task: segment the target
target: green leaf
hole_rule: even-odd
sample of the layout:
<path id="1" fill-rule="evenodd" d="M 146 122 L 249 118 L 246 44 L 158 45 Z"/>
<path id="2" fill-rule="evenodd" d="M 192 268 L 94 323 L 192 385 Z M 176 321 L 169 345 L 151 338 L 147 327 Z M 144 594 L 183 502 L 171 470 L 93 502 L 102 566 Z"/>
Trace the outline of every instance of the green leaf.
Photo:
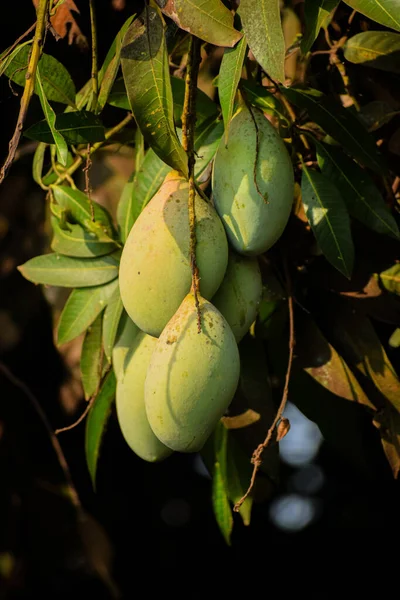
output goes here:
<path id="1" fill-rule="evenodd" d="M 268 75 L 274 80 L 282 83 L 285 79 L 284 69 L 285 55 L 285 45 L 281 22 L 279 0 L 241 0 L 239 12 L 247 42 L 257 61 Z"/>
<path id="2" fill-rule="evenodd" d="M 103 321 L 103 345 L 105 354 L 109 362 L 111 362 L 112 354 L 113 349 L 118 329 L 119 324 L 123 310 L 123 306 L 120 294 L 119 287 L 117 287 L 110 299 L 105 310 Z"/>
<path id="3" fill-rule="evenodd" d="M 115 82 L 112 89 L 108 99 L 108 103 L 112 106 L 128 111 L 132 109 L 131 108 L 128 98 L 124 80 L 123 78 L 118 78 Z"/>
<path id="4" fill-rule="evenodd" d="M 25 278 L 37 284 L 51 285 L 65 287 L 84 287 L 95 286 L 106 283 L 115 279 L 118 275 L 118 268 L 119 264 L 115 257 L 111 255 L 98 258 L 73 258 L 54 253 L 34 257 L 18 268 Z"/>
<path id="5" fill-rule="evenodd" d="M 284 109 L 281 103 L 266 87 L 258 85 L 249 80 L 242 79 L 240 82 L 240 87 L 244 92 L 249 102 L 253 105 L 259 108 L 264 112 L 271 115 L 277 114 L 287 121 L 286 117 L 283 117 Z"/>
<path id="6" fill-rule="evenodd" d="M 227 485 L 229 501 L 234 505 L 243 497 L 247 490 L 250 483 L 253 468 L 248 458 L 241 449 L 231 433 L 228 432 L 227 465 L 226 469 L 227 473 Z M 239 511 L 245 526 L 250 525 L 252 505 L 253 505 L 253 499 L 250 494 L 242 504 Z"/>
<path id="7" fill-rule="evenodd" d="M 212 483 L 212 496 L 213 508 L 216 519 L 221 532 L 225 539 L 228 545 L 230 545 L 230 540 L 233 527 L 233 517 L 228 497 L 227 486 L 227 464 L 228 430 L 219 422 L 214 433 L 214 438 L 215 458 Z"/>
<path id="8" fill-rule="evenodd" d="M 320 173 L 310 169 L 303 162 L 303 171 L 301 184 L 302 200 L 307 218 L 322 252 L 330 263 L 348 278 L 350 278 L 354 260 L 354 250 L 350 227 L 350 222 L 346 207 L 336 187 Z"/>
<path id="9" fill-rule="evenodd" d="M 145 155 L 145 149 L 144 138 L 139 128 L 136 129 L 135 136 L 135 172 L 139 171 L 142 165 Z"/>
<path id="10" fill-rule="evenodd" d="M 400 31 L 400 10 L 398 0 L 344 0 L 350 7 L 371 19 L 383 25 L 391 28 Z"/>
<path id="11" fill-rule="evenodd" d="M 132 321 L 124 310 L 123 311 L 118 326 L 117 335 L 114 344 L 112 355 L 112 360 L 113 368 L 117 378 L 123 377 L 125 372 L 125 360 L 128 354 L 134 339 L 140 330 Z"/>
<path id="12" fill-rule="evenodd" d="M 326 96 L 317 90 L 313 89 L 287 88 L 280 87 L 282 94 L 292 103 L 299 108 L 307 111 L 311 119 L 345 148 L 347 152 L 366 166 L 381 174 L 386 170 L 385 164 L 372 136 L 371 137 L 359 119 L 351 112 L 339 104 L 331 97 Z"/>
<path id="13" fill-rule="evenodd" d="M 94 201 L 90 202 L 87 196 L 82 192 L 67 186 L 52 186 L 53 195 L 57 203 L 64 209 L 68 211 L 76 222 L 97 235 L 99 241 L 109 242 L 113 241 L 114 230 L 111 217 L 107 210 Z M 92 220 L 92 210 L 93 212 L 94 220 Z"/>
<path id="14" fill-rule="evenodd" d="M 396 110 L 389 104 L 386 101 L 374 101 L 362 106 L 359 113 L 359 117 L 369 131 L 375 131 L 392 120 L 392 118 L 400 114 L 400 111 Z"/>
<path id="15" fill-rule="evenodd" d="M 125 243 L 134 222 L 133 211 L 132 209 L 133 195 L 134 175 L 131 175 L 127 182 L 125 184 L 117 206 L 117 220 L 119 228 L 119 236 L 122 242 Z"/>
<path id="16" fill-rule="evenodd" d="M 114 39 L 102 67 L 99 72 L 98 83 L 99 81 L 99 93 L 97 101 L 96 112 L 99 113 L 104 107 L 107 101 L 116 78 L 120 66 L 122 45 L 123 39 L 135 15 L 131 15 L 126 21 Z"/>
<path id="17" fill-rule="evenodd" d="M 44 93 L 48 101 L 52 101 L 75 106 L 75 86 L 68 72 L 61 63 L 51 56 L 43 53 L 39 61 L 38 66 L 40 70 Z M 25 78 L 29 59 L 30 47 L 24 44 L 20 49 L 6 69 L 5 74 L 14 82 L 24 87 L 26 79 Z M 35 83 L 35 93 L 39 94 L 37 80 Z"/>
<path id="18" fill-rule="evenodd" d="M 201 90 L 197 88 L 196 95 L 196 125 L 198 126 L 211 117 L 216 117 L 218 113 L 217 105 Z M 177 126 L 181 126 L 181 117 L 183 112 L 185 89 L 185 80 L 175 77 L 171 77 L 171 83 L 174 107 L 174 121 Z"/>
<path id="19" fill-rule="evenodd" d="M 123 74 L 130 105 L 137 123 L 141 130 L 146 141 L 163 161 L 187 176 L 187 156 L 178 140 L 173 122 L 173 103 L 164 30 L 164 23 L 158 8 L 151 5 L 146 6 L 142 14 L 130 26 L 124 40 L 121 55 L 121 61 Z"/>
<path id="20" fill-rule="evenodd" d="M 380 273 L 379 276 L 381 282 L 384 287 L 390 292 L 400 295 L 400 263 L 397 263 L 388 269 Z"/>
<path id="21" fill-rule="evenodd" d="M 361 65 L 395 73 L 400 73 L 400 35 L 396 33 L 381 31 L 366 31 L 358 34 L 350 38 L 346 43 L 344 49 L 344 56 L 350 62 Z"/>
<path id="22" fill-rule="evenodd" d="M 104 141 L 105 137 L 105 129 L 100 119 L 90 112 L 86 111 L 76 111 L 74 112 L 62 113 L 56 116 L 55 123 L 55 128 L 64 138 L 68 144 L 91 144 L 97 142 Z M 45 120 L 43 120 L 33 125 L 24 132 L 25 137 L 49 144 L 53 143 L 53 139 L 50 127 Z"/>
<path id="23" fill-rule="evenodd" d="M 108 419 L 111 413 L 112 404 L 114 400 L 116 388 L 116 378 L 112 370 L 106 375 L 100 390 L 90 411 L 86 423 L 85 446 L 86 461 L 94 489 L 96 485 L 96 478 L 97 466 L 100 450 L 102 440 Z"/>
<path id="24" fill-rule="evenodd" d="M 56 217 L 52 216 L 51 221 L 53 232 L 53 238 L 51 244 L 51 248 L 53 251 L 66 256 L 81 258 L 99 257 L 112 253 L 116 248 L 115 242 L 110 241 L 100 242 L 94 233 L 86 231 L 83 227 L 78 224 L 67 223 L 66 227 L 62 228 L 59 221 Z"/>
<path id="25" fill-rule="evenodd" d="M 102 363 L 102 337 L 103 311 L 96 318 L 94 322 L 90 325 L 86 331 L 82 346 L 80 365 L 81 377 L 86 401 L 89 400 L 96 392 L 100 383 L 102 372 L 102 364 L 100 367 L 100 360 Z"/>
<path id="26" fill-rule="evenodd" d="M 23 47 L 32 44 L 32 38 L 16 46 L 12 51 L 7 54 L 10 49 L 6 49 L 0 56 L 0 77 L 4 73 L 13 60 L 16 55 L 20 52 Z"/>
<path id="27" fill-rule="evenodd" d="M 43 186 L 42 176 L 44 160 L 45 152 L 48 144 L 39 143 L 35 151 L 33 160 L 32 169 L 32 175 L 34 180 L 38 185 Z"/>
<path id="28" fill-rule="evenodd" d="M 224 5 L 220 0 L 202 0 L 201 2 L 190 0 L 157 0 L 164 14 L 171 18 L 180 28 L 190 33 L 211 44 L 219 46 L 234 46 L 241 37 L 242 34 L 233 27 L 233 14 Z"/>
<path id="29" fill-rule="evenodd" d="M 118 281 L 115 280 L 110 283 L 90 288 L 77 288 L 72 291 L 67 301 L 61 314 L 58 326 L 57 339 L 58 346 L 75 338 L 85 331 L 95 320 L 99 314 L 103 311 L 112 295 L 118 287 Z"/>
<path id="30" fill-rule="evenodd" d="M 400 346 L 400 328 L 397 328 L 392 334 L 390 337 L 389 341 L 389 345 L 394 348 L 399 348 Z"/>
<path id="31" fill-rule="evenodd" d="M 234 110 L 234 106 L 237 89 L 241 77 L 247 46 L 247 39 L 243 37 L 234 48 L 225 48 L 220 68 L 218 83 L 219 98 L 222 110 L 223 118 L 225 126 L 225 143 L 227 143 L 230 124 Z"/>
<path id="32" fill-rule="evenodd" d="M 224 132 L 223 121 L 213 119 L 207 123 L 206 122 L 196 131 L 195 146 L 196 155 L 195 170 L 195 177 L 199 179 L 214 157 L 218 148 L 221 139 Z"/>
<path id="33" fill-rule="evenodd" d="M 327 177 L 337 188 L 346 204 L 350 214 L 371 229 L 377 232 L 389 235 L 399 239 L 399 230 L 395 220 L 386 206 L 380 192 L 366 172 L 361 167 L 342 152 L 339 148 L 317 142 L 317 159 L 323 175 Z"/>
<path id="34" fill-rule="evenodd" d="M 68 153 L 68 146 L 62 134 L 58 132 L 55 125 L 56 119 L 56 115 L 46 97 L 41 78 L 39 66 L 38 65 L 36 73 L 36 80 L 37 90 L 40 100 L 43 112 L 50 131 L 52 140 L 51 143 L 55 143 L 58 161 L 65 167 L 67 163 Z"/>
<path id="35" fill-rule="evenodd" d="M 301 51 L 305 54 L 310 50 L 319 33 L 322 28 L 326 29 L 330 22 L 332 12 L 339 5 L 339 0 L 306 0 L 304 8 L 305 32 L 301 42 Z"/>

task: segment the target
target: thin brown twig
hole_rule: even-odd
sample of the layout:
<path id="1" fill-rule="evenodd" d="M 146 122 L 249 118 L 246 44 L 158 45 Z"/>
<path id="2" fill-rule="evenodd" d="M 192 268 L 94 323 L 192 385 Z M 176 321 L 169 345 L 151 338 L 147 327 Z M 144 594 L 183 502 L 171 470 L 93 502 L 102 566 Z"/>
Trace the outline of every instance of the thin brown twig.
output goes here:
<path id="1" fill-rule="evenodd" d="M 27 385 L 14 375 L 6 365 L 0 361 L 0 369 L 10 382 L 21 390 L 30 401 L 32 405 L 42 422 L 49 436 L 51 443 L 56 454 L 67 484 L 68 493 L 73 505 L 80 514 L 83 511 L 81 503 L 76 489 L 74 485 L 66 458 L 59 442 L 47 418 L 47 417 L 38 400 L 30 390 Z"/>
<path id="2" fill-rule="evenodd" d="M 295 343 L 294 322 L 293 300 L 291 280 L 288 266 L 286 258 L 284 260 L 284 267 L 286 283 L 286 288 L 288 301 L 289 321 L 289 355 L 284 387 L 280 404 L 275 417 L 268 431 L 265 440 L 254 450 L 252 458 L 253 470 L 250 483 L 246 492 L 240 500 L 234 505 L 234 511 L 238 512 L 241 506 L 251 492 L 254 486 L 257 473 L 262 463 L 262 455 L 264 451 L 268 446 L 272 438 L 274 432 L 281 419 L 286 406 L 293 360 Z"/>
<path id="3" fill-rule="evenodd" d="M 191 290 L 194 296 L 197 315 L 197 320 L 198 332 L 201 333 L 201 315 L 199 301 L 199 272 L 196 259 L 196 219 L 195 208 L 196 186 L 194 173 L 195 161 L 194 137 L 196 118 L 196 104 L 197 82 L 200 59 L 200 48 L 198 39 L 192 35 L 190 39 L 185 85 L 185 94 L 183 111 L 182 116 L 182 141 L 183 147 L 187 153 L 188 161 L 189 198 L 188 199 L 190 235 L 189 250 L 190 262 L 192 277 L 192 283 Z"/>
<path id="4" fill-rule="evenodd" d="M 85 177 L 85 193 L 88 197 L 91 215 L 92 222 L 96 222 L 95 221 L 94 205 L 91 196 L 92 190 L 90 183 L 90 179 L 89 172 L 92 166 L 91 153 L 91 148 L 90 143 L 87 145 L 86 160 L 86 165 L 83 169 Z"/>
<path id="5" fill-rule="evenodd" d="M 43 41 L 46 29 L 48 6 L 49 0 L 40 0 L 37 12 L 37 19 L 34 38 L 33 37 L 32 49 L 28 65 L 24 90 L 21 99 L 20 108 L 14 133 L 9 143 L 9 151 L 6 159 L 0 170 L 0 184 L 2 183 L 13 161 L 19 142 L 32 95 L 33 95 L 35 83 L 37 66 L 41 55 Z"/>
<path id="6" fill-rule="evenodd" d="M 63 432 L 68 431 L 73 429 L 81 423 L 85 418 L 89 412 L 96 398 L 96 394 L 94 394 L 90 399 L 84 411 L 79 417 L 76 421 L 69 425 L 55 430 L 55 435 L 57 435 Z"/>
<path id="7" fill-rule="evenodd" d="M 98 53 L 97 48 L 97 33 L 96 14 L 94 4 L 94 0 L 89 0 L 90 19 L 91 27 L 92 56 L 92 66 L 91 75 L 93 96 L 92 103 L 92 109 L 95 113 L 97 108 L 98 94 L 98 68 L 97 57 Z"/>

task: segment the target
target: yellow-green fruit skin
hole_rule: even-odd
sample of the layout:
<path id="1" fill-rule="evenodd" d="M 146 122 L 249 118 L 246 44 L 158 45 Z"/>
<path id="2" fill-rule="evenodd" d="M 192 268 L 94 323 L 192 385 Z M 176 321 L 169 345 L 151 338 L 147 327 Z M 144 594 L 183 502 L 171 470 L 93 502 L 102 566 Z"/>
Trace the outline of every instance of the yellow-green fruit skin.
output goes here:
<path id="1" fill-rule="evenodd" d="M 240 361 L 237 345 L 232 331 L 223 316 L 211 303 L 200 297 L 201 323 L 201 332 L 198 331 L 196 306 L 192 294 L 188 294 L 174 316 L 166 326 L 157 343 L 148 368 L 145 385 L 145 404 L 150 425 L 158 438 L 167 446 L 174 450 L 182 452 L 195 452 L 200 450 L 231 402 L 237 387 L 240 371 Z"/>
<path id="2" fill-rule="evenodd" d="M 215 207 L 224 224 L 229 241 L 236 251 L 245 255 L 258 255 L 269 249 L 282 234 L 290 215 L 294 193 L 294 177 L 292 163 L 283 142 L 270 122 L 257 109 L 252 109 L 253 117 L 247 108 L 243 108 L 231 121 L 227 145 L 223 137 L 220 143 L 214 162 L 212 184 Z M 256 172 L 257 187 L 253 180 Z"/>
<path id="3" fill-rule="evenodd" d="M 159 336 L 167 323 L 176 312 L 191 286 L 191 272 L 189 256 L 189 248 L 188 183 L 181 178 L 166 180 L 160 189 L 137 219 L 130 232 L 123 250 L 120 265 L 120 290 L 123 303 L 127 312 L 140 329 L 153 336 Z M 228 246 L 225 232 L 222 223 L 213 207 L 196 194 L 195 206 L 196 218 L 196 254 L 200 277 L 200 291 L 204 297 L 210 299 L 217 290 L 225 274 L 228 258 Z"/>
<path id="4" fill-rule="evenodd" d="M 243 257 L 231 252 L 229 256 L 228 267 L 223 281 L 215 296 L 213 298 L 213 303 L 226 319 L 232 330 L 238 344 L 246 333 L 255 319 L 257 314 L 262 292 L 262 282 L 261 275 L 257 259 L 251 258 Z"/>
<path id="5" fill-rule="evenodd" d="M 167 448 L 154 434 L 149 424 L 146 413 L 144 398 L 144 386 L 147 369 L 153 352 L 158 340 L 142 332 L 138 332 L 134 338 L 132 345 L 126 357 L 123 370 L 119 371 L 119 375 L 117 379 L 116 398 L 116 407 L 119 424 L 123 435 L 130 448 L 140 457 L 149 462 L 155 462 L 163 460 L 172 453 L 171 449 Z"/>

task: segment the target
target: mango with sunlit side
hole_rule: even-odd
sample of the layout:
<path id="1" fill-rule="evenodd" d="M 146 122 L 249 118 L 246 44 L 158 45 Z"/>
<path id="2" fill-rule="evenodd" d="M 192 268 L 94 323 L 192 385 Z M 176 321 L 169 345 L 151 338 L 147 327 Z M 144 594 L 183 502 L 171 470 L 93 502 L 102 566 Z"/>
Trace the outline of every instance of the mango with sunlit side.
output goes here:
<path id="1" fill-rule="evenodd" d="M 175 313 L 190 289 L 192 280 L 189 251 L 190 237 L 188 208 L 189 188 L 188 182 L 173 172 L 166 180 L 160 189 L 140 215 L 130 231 L 122 254 L 120 266 L 120 288 L 122 301 L 127 312 L 138 327 L 150 335 L 159 336 L 166 325 Z M 195 203 L 196 223 L 196 255 L 200 276 L 200 291 L 203 297 L 210 299 L 214 295 L 222 281 L 226 270 L 228 258 L 228 244 L 222 223 L 213 207 L 196 193 Z"/>
<path id="2" fill-rule="evenodd" d="M 213 168 L 212 187 L 215 207 L 223 222 L 230 243 L 237 252 L 246 255 L 258 255 L 269 249 L 281 236 L 289 218 L 292 206 L 294 193 L 294 180 L 293 169 L 290 157 L 282 140 L 275 129 L 268 120 L 260 111 L 243 107 L 234 117 L 230 125 L 228 141 L 222 138 L 217 151 Z"/>
<path id="3" fill-rule="evenodd" d="M 156 436 L 167 446 L 174 450 L 182 452 L 195 452 L 201 449 L 233 398 L 239 380 L 240 364 L 238 349 L 232 330 L 220 312 L 208 301 L 200 297 L 201 333 L 198 332 L 198 317 L 193 294 L 188 294 L 176 313 L 166 326 L 156 345 L 150 361 L 145 384 L 145 404 L 149 422 Z"/>
<path id="4" fill-rule="evenodd" d="M 171 454 L 172 450 L 166 447 L 154 434 L 149 424 L 146 414 L 144 396 L 144 384 L 148 366 L 153 352 L 157 343 L 157 339 L 139 331 L 134 337 L 130 348 L 118 373 L 116 393 L 116 407 L 118 420 L 123 436 L 130 447 L 138 456 L 149 462 L 155 462 L 163 460 Z"/>
<path id="5" fill-rule="evenodd" d="M 261 297 L 262 291 L 262 281 L 261 274 L 257 259 L 240 256 L 232 252 L 229 255 L 228 267 L 223 281 L 212 301 L 216 308 L 220 311 L 227 321 L 231 328 L 235 336 L 236 341 L 239 343 L 250 327 L 256 318 Z"/>

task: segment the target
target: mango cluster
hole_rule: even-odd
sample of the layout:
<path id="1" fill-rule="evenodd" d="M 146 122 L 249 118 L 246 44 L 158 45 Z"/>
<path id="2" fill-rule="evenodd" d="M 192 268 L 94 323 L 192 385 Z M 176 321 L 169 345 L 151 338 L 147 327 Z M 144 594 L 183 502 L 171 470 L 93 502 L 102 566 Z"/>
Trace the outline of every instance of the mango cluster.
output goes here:
<path id="1" fill-rule="evenodd" d="M 289 217 L 293 196 L 293 172 L 291 162 L 283 143 L 269 121 L 260 113 L 243 108 L 233 119 L 227 144 L 222 139 L 215 158 L 212 182 L 214 207 L 196 193 L 195 202 L 196 226 L 196 257 L 200 275 L 198 307 L 191 289 L 192 279 L 189 250 L 190 233 L 188 200 L 189 183 L 176 172 L 171 172 L 134 224 L 127 239 L 121 258 L 119 278 L 121 298 L 128 316 L 122 322 L 113 355 L 114 368 L 117 378 L 116 408 L 122 433 L 133 451 L 145 460 L 156 461 L 166 458 L 172 451 L 193 452 L 200 450 L 227 409 L 236 391 L 240 374 L 238 344 L 255 320 L 262 291 L 262 280 L 256 256 L 271 247 L 280 236 Z"/>

